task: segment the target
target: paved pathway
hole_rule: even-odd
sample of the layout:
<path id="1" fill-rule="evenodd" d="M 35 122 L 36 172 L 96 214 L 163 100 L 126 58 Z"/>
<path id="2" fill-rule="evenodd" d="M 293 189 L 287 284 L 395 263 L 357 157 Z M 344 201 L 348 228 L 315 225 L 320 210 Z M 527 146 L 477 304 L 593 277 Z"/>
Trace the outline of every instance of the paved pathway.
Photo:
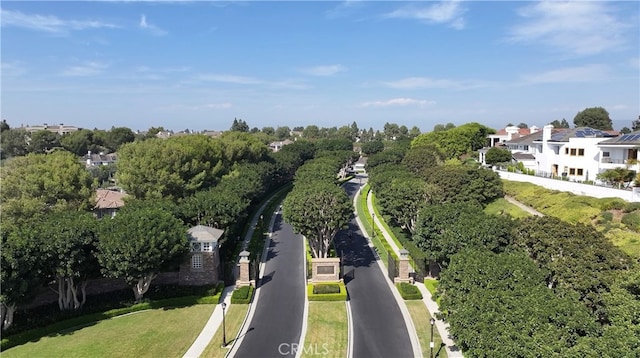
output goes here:
<path id="1" fill-rule="evenodd" d="M 217 304 L 207 323 L 195 341 L 183 357 L 186 358 L 195 358 L 199 357 L 207 346 L 218 329 L 222 322 L 223 314 L 221 305 Z M 230 304 L 230 299 L 235 286 L 228 286 L 222 291 L 221 300 L 227 304 L 227 308 Z"/>
<path id="2" fill-rule="evenodd" d="M 506 200 L 522 209 L 533 215 L 540 216 L 544 216 L 544 215 L 533 208 L 526 205 L 516 200 L 512 197 L 508 196 L 505 195 L 504 197 Z"/>

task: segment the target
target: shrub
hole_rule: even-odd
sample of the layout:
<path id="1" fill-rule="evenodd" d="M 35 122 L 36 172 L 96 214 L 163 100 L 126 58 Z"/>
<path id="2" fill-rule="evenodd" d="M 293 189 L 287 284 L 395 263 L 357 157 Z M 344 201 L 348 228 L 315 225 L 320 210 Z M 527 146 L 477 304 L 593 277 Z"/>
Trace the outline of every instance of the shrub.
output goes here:
<path id="1" fill-rule="evenodd" d="M 237 288 L 233 293 L 231 299 L 231 303 L 234 304 L 247 304 L 251 302 L 252 296 L 254 289 L 252 286 L 242 286 L 244 287 Z"/>
<path id="2" fill-rule="evenodd" d="M 635 231 L 640 231 L 640 214 L 639 214 L 635 212 L 631 213 L 628 213 L 623 216 L 621 220 L 621 222 L 627 226 L 629 228 Z"/>
<path id="3" fill-rule="evenodd" d="M 398 289 L 403 299 L 408 300 L 420 300 L 423 298 L 421 293 L 417 287 L 409 283 L 403 282 L 396 284 L 396 286 Z"/>
<path id="4" fill-rule="evenodd" d="M 337 284 L 315 284 L 313 287 L 313 293 L 316 294 L 336 294 L 340 293 L 340 286 Z"/>
<path id="5" fill-rule="evenodd" d="M 600 219 L 597 221 L 600 223 L 608 223 L 612 221 L 613 219 L 613 213 L 606 211 L 607 212 L 602 212 L 600 215 Z"/>
<path id="6" fill-rule="evenodd" d="M 602 202 L 601 209 L 604 211 L 615 209 L 616 210 L 620 210 L 624 208 L 627 204 L 627 202 L 621 199 L 616 198 L 612 198 L 610 199 L 606 199 L 608 200 Z"/>
<path id="7" fill-rule="evenodd" d="M 347 295 L 346 288 L 343 282 L 331 284 L 307 284 L 307 296 L 309 301 L 344 301 L 347 299 Z M 338 293 L 315 293 L 315 286 L 336 286 L 340 289 Z M 326 288 L 321 288 L 322 291 Z"/>
<path id="8" fill-rule="evenodd" d="M 629 213 L 638 210 L 640 210 L 640 202 L 629 202 L 631 203 L 627 203 L 622 210 L 626 213 Z"/>

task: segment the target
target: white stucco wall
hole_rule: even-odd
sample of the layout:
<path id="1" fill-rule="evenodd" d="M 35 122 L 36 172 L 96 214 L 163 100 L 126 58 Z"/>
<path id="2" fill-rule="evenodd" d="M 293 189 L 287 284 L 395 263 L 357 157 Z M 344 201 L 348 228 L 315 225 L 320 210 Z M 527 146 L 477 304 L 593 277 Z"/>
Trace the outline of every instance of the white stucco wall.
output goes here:
<path id="1" fill-rule="evenodd" d="M 633 188 L 633 190 L 622 190 L 592 185 L 554 179 L 533 176 L 503 171 L 497 171 L 502 179 L 521 182 L 528 182 L 548 189 L 569 192 L 578 195 L 589 196 L 599 198 L 617 197 L 630 202 L 640 202 L 640 188 Z"/>

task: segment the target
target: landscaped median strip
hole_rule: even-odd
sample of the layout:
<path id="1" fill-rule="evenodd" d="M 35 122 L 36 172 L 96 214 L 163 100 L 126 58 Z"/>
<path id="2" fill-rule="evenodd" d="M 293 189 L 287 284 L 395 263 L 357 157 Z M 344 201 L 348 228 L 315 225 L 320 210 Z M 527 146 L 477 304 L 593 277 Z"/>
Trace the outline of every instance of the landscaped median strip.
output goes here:
<path id="1" fill-rule="evenodd" d="M 308 323 L 304 344 L 302 348 L 302 357 L 311 357 L 315 356 L 343 358 L 347 356 L 348 326 L 348 322 L 346 308 L 344 300 L 329 302 L 313 301 L 309 302 Z"/>

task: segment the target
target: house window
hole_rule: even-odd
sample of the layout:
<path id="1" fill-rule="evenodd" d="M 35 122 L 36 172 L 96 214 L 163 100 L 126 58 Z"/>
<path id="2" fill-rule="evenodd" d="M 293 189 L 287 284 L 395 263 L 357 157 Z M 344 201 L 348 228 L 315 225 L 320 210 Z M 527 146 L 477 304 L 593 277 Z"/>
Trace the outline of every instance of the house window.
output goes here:
<path id="1" fill-rule="evenodd" d="M 575 148 L 571 148 L 570 151 L 570 155 L 572 156 L 576 156 L 577 151 L 576 150 Z"/>
<path id="2" fill-rule="evenodd" d="M 211 243 L 207 242 L 203 243 L 203 251 L 206 252 L 210 252 L 211 250 Z"/>
<path id="3" fill-rule="evenodd" d="M 201 269 L 202 267 L 202 255 L 198 254 L 194 254 L 193 256 L 192 254 L 191 260 L 192 268 L 195 269 Z"/>
<path id="4" fill-rule="evenodd" d="M 602 157 L 610 157 L 610 152 L 602 152 Z"/>
<path id="5" fill-rule="evenodd" d="M 584 150 L 585 149 L 582 148 L 578 149 L 578 154 L 576 155 L 580 156 L 584 156 Z"/>
<path id="6" fill-rule="evenodd" d="M 201 250 L 201 243 L 197 242 L 193 242 L 191 245 L 191 252 L 200 252 Z"/>
<path id="7" fill-rule="evenodd" d="M 570 168 L 569 171 L 569 175 L 575 175 L 576 171 L 576 169 L 574 168 Z"/>
<path id="8" fill-rule="evenodd" d="M 576 170 L 578 176 L 583 176 L 583 170 L 582 168 L 578 168 L 577 171 Z"/>
<path id="9" fill-rule="evenodd" d="M 525 151 L 528 151 L 529 150 L 529 146 L 527 145 L 525 145 L 524 148 Z"/>
<path id="10" fill-rule="evenodd" d="M 569 153 L 569 148 L 565 148 L 565 155 L 568 155 Z"/>

